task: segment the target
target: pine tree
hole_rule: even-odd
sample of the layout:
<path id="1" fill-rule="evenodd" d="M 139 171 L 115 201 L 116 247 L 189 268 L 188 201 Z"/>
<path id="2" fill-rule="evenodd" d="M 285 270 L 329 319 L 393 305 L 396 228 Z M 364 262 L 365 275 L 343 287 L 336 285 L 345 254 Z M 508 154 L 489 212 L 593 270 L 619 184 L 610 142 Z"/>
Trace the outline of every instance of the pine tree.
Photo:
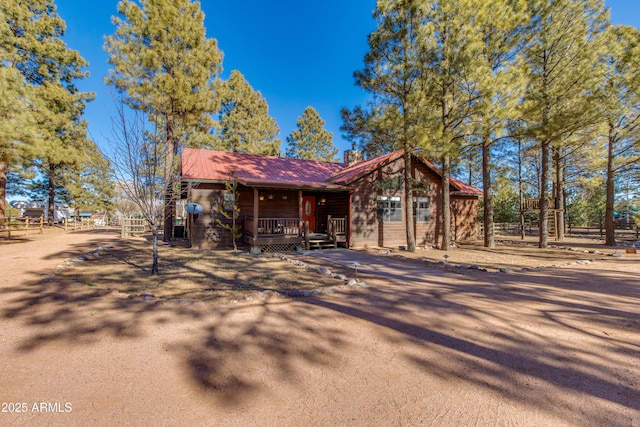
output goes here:
<path id="1" fill-rule="evenodd" d="M 29 90 L 22 77 L 17 69 L 0 66 L 0 116 L 0 230 L 4 228 L 5 208 L 8 175 L 12 167 L 16 168 L 19 161 L 27 156 L 32 142 L 37 139 L 34 117 L 28 94 Z"/>
<path id="2" fill-rule="evenodd" d="M 324 129 L 325 122 L 313 107 L 308 106 L 304 111 L 301 117 L 298 117 L 297 124 L 297 129 L 293 131 L 286 139 L 288 143 L 286 156 L 290 158 L 335 162 L 338 151 L 333 144 L 333 134 Z"/>
<path id="3" fill-rule="evenodd" d="M 175 158 L 180 144 L 190 142 L 183 140 L 196 130 L 206 134 L 214 124 L 209 114 L 217 111 L 215 89 L 218 76 L 221 70 L 222 54 L 219 50 L 215 39 L 208 39 L 205 33 L 204 16 L 199 3 L 188 0 L 142 0 L 138 3 L 132 0 L 122 0 L 118 6 L 119 17 L 114 18 L 116 29 L 115 35 L 107 37 L 105 47 L 110 56 L 109 62 L 114 67 L 106 81 L 126 94 L 126 102 L 131 107 L 154 116 L 152 121 L 161 120 L 164 125 L 164 185 L 165 189 L 164 224 L 164 240 L 171 240 L 173 229 L 173 188 L 175 180 L 176 166 Z"/>
<path id="4" fill-rule="evenodd" d="M 269 116 L 269 107 L 259 91 L 254 91 L 239 71 L 233 70 L 229 79 L 221 85 L 221 111 L 219 120 L 220 134 L 220 143 L 216 144 L 216 148 L 232 152 L 276 156 L 280 151 L 281 140 L 277 136 L 280 130 L 275 119 Z"/>
<path id="5" fill-rule="evenodd" d="M 356 84 L 374 95 L 366 119 L 368 129 L 366 133 L 369 143 L 366 151 L 378 153 L 387 149 L 404 149 L 403 163 L 404 167 L 403 179 L 405 224 L 408 251 L 415 251 L 416 246 L 413 216 L 413 195 L 411 169 L 411 149 L 417 147 L 420 139 L 421 125 L 418 119 L 419 115 L 419 101 L 422 96 L 422 69 L 420 65 L 423 61 L 421 54 L 420 41 L 423 37 L 425 6 L 424 2 L 410 0 L 406 1 L 386 0 L 378 2 L 374 15 L 377 22 L 377 29 L 368 36 L 369 50 L 365 56 L 363 69 L 354 73 Z"/>
<path id="6" fill-rule="evenodd" d="M 640 94 L 640 63 L 637 59 L 640 55 L 640 32 L 637 28 L 622 26 L 609 27 L 607 34 L 607 48 L 602 57 L 602 63 L 605 70 L 599 93 L 601 113 L 604 120 L 603 133 L 606 137 L 607 145 L 605 231 L 605 244 L 609 246 L 616 246 L 614 217 L 615 187 L 616 176 L 631 165 L 640 163 Z"/>
<path id="7" fill-rule="evenodd" d="M 77 51 L 67 48 L 61 39 L 65 30 L 65 23 L 57 14 L 52 0 L 30 0 L 23 2 L 11 2 L 2 6 L 3 24 L 2 34 L 9 37 L 2 39 L 3 66 L 19 70 L 28 86 L 28 92 L 25 99 L 30 104 L 38 138 L 30 141 L 33 145 L 25 157 L 36 160 L 37 165 L 41 166 L 40 172 L 48 178 L 49 223 L 53 223 L 53 214 L 55 199 L 56 179 L 60 174 L 59 169 L 78 161 L 73 148 L 79 141 L 77 135 L 82 132 L 85 125 L 81 119 L 86 102 L 93 98 L 93 94 L 79 92 L 73 82 L 87 75 L 82 69 L 88 65 Z"/>
<path id="8" fill-rule="evenodd" d="M 476 37 L 476 29 L 473 24 L 476 4 L 473 0 L 435 0 L 430 2 L 426 8 L 423 35 L 421 39 L 423 87 L 423 95 L 420 111 L 423 115 L 420 120 L 426 131 L 423 137 L 425 150 L 438 156 L 441 160 L 443 221 L 440 249 L 446 250 L 450 249 L 451 241 L 450 179 L 452 159 L 459 155 L 463 143 L 472 132 L 472 120 L 477 111 L 478 93 L 473 85 L 481 71 L 477 60 L 480 56 L 484 47 Z"/>
<path id="9" fill-rule="evenodd" d="M 71 169 L 66 177 L 67 183 L 66 187 L 69 192 L 69 204 L 74 206 L 76 209 L 103 212 L 110 212 L 114 210 L 113 198 L 115 194 L 114 185 L 112 178 L 113 172 L 109 162 L 102 154 L 97 146 L 93 141 L 88 140 L 83 145 L 80 155 L 82 168 L 78 169 Z"/>
<path id="10" fill-rule="evenodd" d="M 597 86 L 596 82 L 597 56 L 600 49 L 599 38 L 606 23 L 602 0 L 529 0 L 530 14 L 535 17 L 531 31 L 531 38 L 524 51 L 528 72 L 527 89 L 522 107 L 522 117 L 526 120 L 526 132 L 539 143 L 541 164 L 539 223 L 540 227 L 539 247 L 544 248 L 548 246 L 548 231 L 550 164 L 555 159 L 556 170 L 555 199 L 561 204 L 555 208 L 562 209 L 564 180 L 562 176 L 562 142 L 572 134 L 595 122 L 592 96 Z"/>
<path id="11" fill-rule="evenodd" d="M 514 116 L 524 80 L 522 73 L 523 69 L 516 60 L 520 48 L 525 40 L 525 26 L 530 19 L 521 0 L 498 0 L 490 2 L 479 0 L 475 2 L 476 18 L 474 22 L 477 29 L 476 34 L 483 48 L 478 57 L 476 79 L 473 83 L 478 96 L 477 125 L 476 131 L 479 136 L 482 155 L 484 242 L 485 247 L 494 247 L 493 223 L 494 219 L 493 195 L 491 173 L 492 166 L 491 151 L 496 141 L 507 136 L 508 119 Z"/>
<path id="12" fill-rule="evenodd" d="M 79 92 L 74 84 L 74 80 L 87 76 L 81 69 L 88 64 L 77 52 L 66 47 L 61 38 L 64 34 L 65 23 L 57 14 L 52 0 L 31 0 L 23 2 L 5 2 L 0 9 L 2 18 L 0 43 L 2 55 L 2 77 L 7 79 L 8 88 L 7 97 L 11 102 L 10 111 L 2 111 L 10 116 L 15 127 L 13 131 L 4 133 L 1 140 L 3 155 L 0 159 L 0 222 L 4 222 L 4 196 L 6 189 L 6 174 L 8 163 L 18 161 L 25 163 L 37 158 L 41 164 L 47 153 L 62 150 L 70 136 L 81 123 L 80 119 L 86 102 L 93 98 L 92 94 Z M 50 186 L 49 201 L 55 198 L 55 182 Z M 49 222 L 53 221 L 53 206 L 50 206 Z"/>

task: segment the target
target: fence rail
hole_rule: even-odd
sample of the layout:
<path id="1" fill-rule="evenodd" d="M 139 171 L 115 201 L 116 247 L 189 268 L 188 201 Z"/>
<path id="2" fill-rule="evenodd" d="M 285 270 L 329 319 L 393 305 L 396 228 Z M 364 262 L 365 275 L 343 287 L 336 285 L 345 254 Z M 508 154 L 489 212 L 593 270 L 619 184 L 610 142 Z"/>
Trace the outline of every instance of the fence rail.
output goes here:
<path id="1" fill-rule="evenodd" d="M 26 236 L 30 234 L 42 234 L 43 232 L 44 219 L 42 217 L 38 218 L 23 218 L 7 217 L 4 221 L 4 228 L 0 229 L 0 233 L 10 239 L 13 236 L 19 235 L 20 236 Z"/>
<path id="2" fill-rule="evenodd" d="M 124 218 L 122 221 L 121 236 L 123 238 L 136 236 L 147 233 L 151 231 L 147 221 L 144 219 L 138 219 Z"/>

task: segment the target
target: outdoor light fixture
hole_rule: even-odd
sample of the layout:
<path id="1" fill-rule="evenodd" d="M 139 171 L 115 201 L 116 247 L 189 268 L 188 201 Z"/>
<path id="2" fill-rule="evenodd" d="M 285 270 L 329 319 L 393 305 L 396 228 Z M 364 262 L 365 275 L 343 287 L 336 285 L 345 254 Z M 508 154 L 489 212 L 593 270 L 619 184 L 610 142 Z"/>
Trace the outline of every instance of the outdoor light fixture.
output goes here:
<path id="1" fill-rule="evenodd" d="M 264 195 L 262 194 L 259 195 L 259 200 L 262 201 L 265 199 Z"/>
<path id="2" fill-rule="evenodd" d="M 319 202 L 320 205 L 324 205 L 326 202 L 326 198 L 324 197 L 322 197 Z"/>
<path id="3" fill-rule="evenodd" d="M 283 200 L 287 200 L 288 198 L 289 197 L 285 194 L 283 194 L 282 197 Z"/>
<path id="4" fill-rule="evenodd" d="M 273 200 L 274 196 L 271 192 L 269 195 L 268 193 L 268 198 L 269 200 Z"/>

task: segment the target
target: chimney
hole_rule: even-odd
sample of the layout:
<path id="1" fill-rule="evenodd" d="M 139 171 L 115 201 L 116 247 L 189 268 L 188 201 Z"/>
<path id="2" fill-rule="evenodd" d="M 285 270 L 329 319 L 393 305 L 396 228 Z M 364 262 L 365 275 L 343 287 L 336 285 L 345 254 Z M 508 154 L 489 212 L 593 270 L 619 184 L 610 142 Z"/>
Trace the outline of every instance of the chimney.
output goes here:
<path id="1" fill-rule="evenodd" d="M 362 151 L 358 151 L 358 150 L 353 149 L 351 150 L 345 150 L 344 153 L 344 167 L 349 167 L 353 165 L 361 162 L 364 160 L 364 156 Z"/>

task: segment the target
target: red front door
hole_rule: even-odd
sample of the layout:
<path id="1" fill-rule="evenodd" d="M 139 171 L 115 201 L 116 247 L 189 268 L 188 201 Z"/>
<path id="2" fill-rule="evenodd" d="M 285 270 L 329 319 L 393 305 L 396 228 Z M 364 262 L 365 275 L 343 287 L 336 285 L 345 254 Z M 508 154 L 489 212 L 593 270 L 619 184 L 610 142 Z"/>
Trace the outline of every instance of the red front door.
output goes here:
<path id="1" fill-rule="evenodd" d="M 309 224 L 309 229 L 311 233 L 316 231 L 316 201 L 314 196 L 302 196 L 302 217 L 303 221 L 307 221 Z"/>

